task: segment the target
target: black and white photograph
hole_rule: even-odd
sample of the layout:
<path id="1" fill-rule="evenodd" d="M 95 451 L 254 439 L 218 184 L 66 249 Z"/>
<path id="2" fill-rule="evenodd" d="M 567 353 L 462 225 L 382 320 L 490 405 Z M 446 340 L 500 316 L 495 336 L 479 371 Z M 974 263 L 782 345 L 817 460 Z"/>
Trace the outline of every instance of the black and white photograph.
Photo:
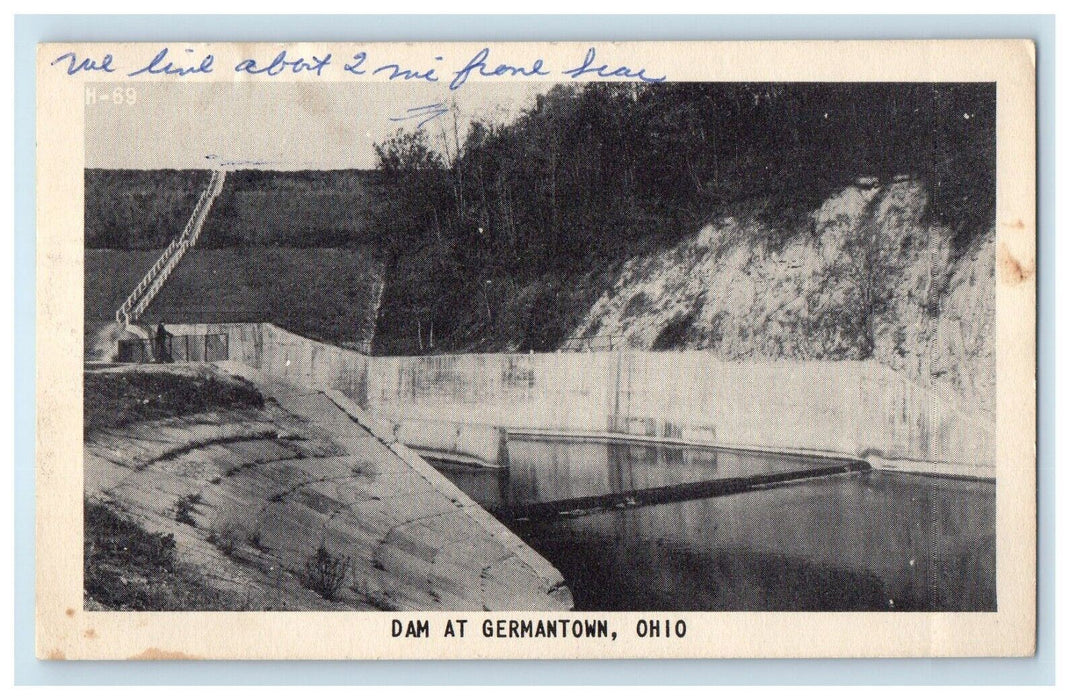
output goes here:
<path id="1" fill-rule="evenodd" d="M 727 656 L 1023 655 L 1031 652 L 1035 631 L 1035 322 L 1034 95 L 1027 41 L 689 44 L 213 44 L 41 45 L 39 108 L 39 315 L 72 344 L 47 347 L 38 381 L 45 441 L 39 449 L 39 654 L 85 658 L 561 658 Z M 62 108 L 82 115 L 78 129 L 56 129 Z"/>
<path id="2" fill-rule="evenodd" d="M 86 107 L 85 236 L 85 604 L 92 610 L 419 610 L 990 611 L 995 609 L 994 348 L 995 92 L 991 83 L 614 83 L 482 85 L 458 99 L 439 87 L 161 85 L 113 88 Z M 272 105 L 253 120 L 252 105 Z"/>

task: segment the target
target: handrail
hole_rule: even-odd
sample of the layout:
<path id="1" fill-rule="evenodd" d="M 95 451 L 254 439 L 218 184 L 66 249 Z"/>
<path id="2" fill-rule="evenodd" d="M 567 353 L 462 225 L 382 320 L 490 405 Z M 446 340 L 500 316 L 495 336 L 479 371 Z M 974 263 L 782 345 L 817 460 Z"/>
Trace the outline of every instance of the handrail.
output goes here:
<path id="1" fill-rule="evenodd" d="M 561 351 L 575 352 L 590 351 L 611 351 L 619 348 L 624 339 L 624 335 L 610 335 L 578 336 L 566 338 L 562 341 L 562 346 Z"/>
<path id="2" fill-rule="evenodd" d="M 196 243 L 214 199 L 222 192 L 225 178 L 224 171 L 214 170 L 207 186 L 201 193 L 192 214 L 181 233 L 173 239 L 118 309 L 115 316 L 117 324 L 125 327 L 139 318 L 165 282 L 186 251 Z"/>

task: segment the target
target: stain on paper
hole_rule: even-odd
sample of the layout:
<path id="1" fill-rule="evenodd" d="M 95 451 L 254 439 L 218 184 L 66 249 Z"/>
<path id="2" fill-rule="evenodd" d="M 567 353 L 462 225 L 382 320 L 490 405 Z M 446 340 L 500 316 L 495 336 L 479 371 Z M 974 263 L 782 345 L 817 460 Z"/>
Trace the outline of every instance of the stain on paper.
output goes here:
<path id="1" fill-rule="evenodd" d="M 155 647 L 151 647 L 135 655 L 129 657 L 129 660 L 196 660 L 201 657 L 191 655 L 177 651 L 163 650 Z"/>
<path id="2" fill-rule="evenodd" d="M 1001 281 L 1005 284 L 1012 286 L 1020 284 L 1031 278 L 1034 274 L 1034 267 L 1032 264 L 1022 265 L 1013 255 L 1005 244 L 1000 244 L 998 255 L 998 268 Z"/>

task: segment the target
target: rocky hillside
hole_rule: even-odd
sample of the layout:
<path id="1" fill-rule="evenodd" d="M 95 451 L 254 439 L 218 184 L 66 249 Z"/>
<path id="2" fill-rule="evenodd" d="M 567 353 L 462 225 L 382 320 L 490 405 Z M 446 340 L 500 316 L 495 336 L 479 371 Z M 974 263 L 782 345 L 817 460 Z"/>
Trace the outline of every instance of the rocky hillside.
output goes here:
<path id="1" fill-rule="evenodd" d="M 990 242 L 995 210 L 995 90 L 987 83 L 677 83 L 646 85 L 595 83 L 555 86 L 508 124 L 473 123 L 454 151 L 420 132 L 401 132 L 377 146 L 388 214 L 373 224 L 388 250 L 385 294 L 373 345 L 376 354 L 516 350 L 540 352 L 581 345 L 609 348 L 609 335 L 626 335 L 630 346 L 667 348 L 712 347 L 729 357 L 880 358 L 926 379 L 951 374 L 963 363 L 926 352 L 930 337 L 957 346 L 930 328 L 947 325 L 947 312 L 969 324 L 966 312 L 943 306 L 972 299 L 957 288 L 979 280 L 977 250 Z M 968 343 L 985 336 L 971 330 L 959 337 Z"/>
<path id="2" fill-rule="evenodd" d="M 862 178 L 827 197 L 794 232 L 778 231 L 753 209 L 724 217 L 665 251 L 633 257 L 622 264 L 611 287 L 593 304 L 572 335 L 589 338 L 611 336 L 616 346 L 646 349 L 712 348 L 724 358 L 876 359 L 925 384 L 951 388 L 994 412 L 994 343 L 993 230 L 966 241 L 944 225 L 925 223 L 929 196 L 920 181 L 902 176 L 890 179 Z"/>

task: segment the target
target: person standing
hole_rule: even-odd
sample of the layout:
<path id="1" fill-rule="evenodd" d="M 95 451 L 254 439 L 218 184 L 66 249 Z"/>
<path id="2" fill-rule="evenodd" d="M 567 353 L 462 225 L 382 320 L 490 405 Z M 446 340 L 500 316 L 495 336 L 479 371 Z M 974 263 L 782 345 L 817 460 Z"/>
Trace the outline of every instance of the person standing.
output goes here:
<path id="1" fill-rule="evenodd" d="M 171 362 L 170 343 L 171 334 L 166 329 L 162 321 L 158 323 L 154 339 L 155 353 L 155 358 L 157 362 L 162 363 Z"/>

